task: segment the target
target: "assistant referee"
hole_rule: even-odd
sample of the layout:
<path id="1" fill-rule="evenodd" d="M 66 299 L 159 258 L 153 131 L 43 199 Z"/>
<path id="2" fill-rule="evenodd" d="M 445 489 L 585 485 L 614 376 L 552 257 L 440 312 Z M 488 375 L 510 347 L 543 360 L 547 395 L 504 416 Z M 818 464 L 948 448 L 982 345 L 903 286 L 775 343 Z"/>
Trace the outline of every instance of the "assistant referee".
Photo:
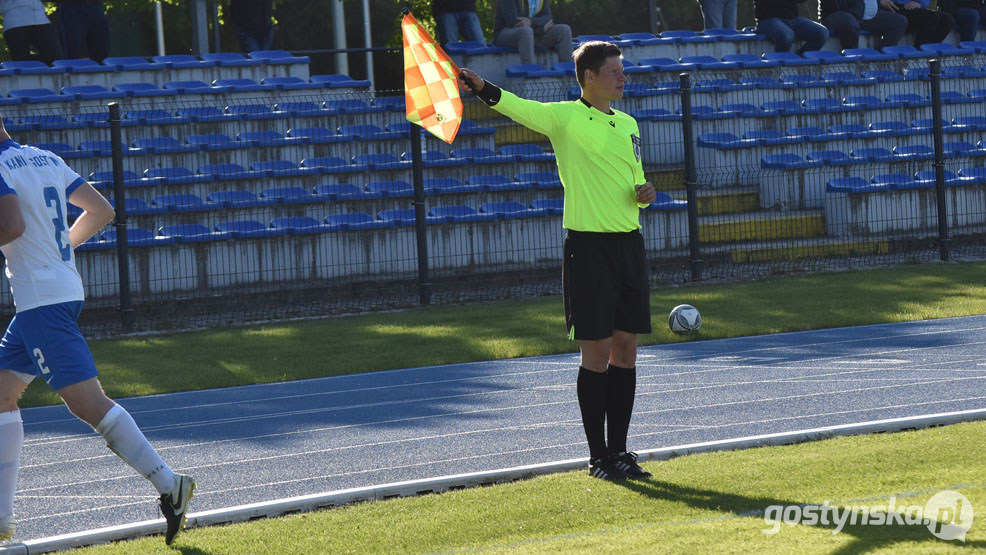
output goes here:
<path id="1" fill-rule="evenodd" d="M 645 178 L 641 162 L 641 144 L 638 124 L 630 115 L 611 109 L 611 102 L 622 98 L 626 81 L 620 48 L 607 42 L 595 41 L 582 44 L 573 54 L 577 78 L 583 93 L 577 101 L 546 103 L 523 99 L 490 83 L 469 69 L 462 69 L 458 81 L 496 111 L 551 139 L 565 193 L 563 225 L 567 231 L 564 247 L 563 278 L 566 321 L 570 338 L 580 342 L 581 358 L 576 391 L 590 453 L 589 474 L 609 481 L 651 476 L 636 463 L 637 455 L 627 450 L 626 441 L 635 396 L 637 335 L 651 333 L 648 281 L 643 240 L 639 230 L 639 209 L 656 200 L 655 189 Z"/>

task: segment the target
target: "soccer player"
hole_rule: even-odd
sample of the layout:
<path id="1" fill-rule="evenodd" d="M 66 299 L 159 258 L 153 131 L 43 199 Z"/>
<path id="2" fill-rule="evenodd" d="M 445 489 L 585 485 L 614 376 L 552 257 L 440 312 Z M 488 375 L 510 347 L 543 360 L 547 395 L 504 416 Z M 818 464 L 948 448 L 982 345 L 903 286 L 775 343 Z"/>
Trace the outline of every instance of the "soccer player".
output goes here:
<path id="1" fill-rule="evenodd" d="M 183 526 L 189 501 L 197 484 L 191 477 L 174 473 L 151 446 L 128 412 L 107 397 L 98 382 L 96 365 L 76 322 L 83 305 L 84 288 L 74 260 L 74 248 L 91 237 L 114 217 L 113 208 L 100 193 L 51 152 L 13 142 L 0 120 L 0 247 L 6 259 L 6 272 L 17 311 L 0 343 L 0 542 L 14 536 L 14 496 L 24 432 L 17 401 L 30 382 L 39 375 L 59 395 L 73 414 L 97 430 L 112 451 L 151 482 L 161 495 L 160 502 L 167 524 L 166 543 L 170 545 Z M 85 210 L 70 228 L 66 228 L 66 201 Z"/>
<path id="2" fill-rule="evenodd" d="M 627 450 L 626 441 L 635 395 L 637 334 L 651 332 L 648 283 L 643 240 L 639 230 L 639 209 L 656 200 L 655 188 L 645 180 L 640 157 L 641 145 L 637 122 L 627 114 L 611 109 L 611 103 L 622 98 L 625 82 L 620 48 L 607 42 L 594 41 L 582 44 L 574 54 L 576 76 L 583 92 L 577 101 L 543 103 L 521 98 L 490 83 L 469 69 L 462 69 L 458 81 L 496 111 L 533 130 L 546 135 L 552 143 L 565 192 L 563 226 L 567 231 L 564 248 L 563 278 L 566 319 L 570 338 L 580 341 L 581 359 L 577 382 L 577 395 L 590 452 L 589 475 L 610 480 L 651 476 L 636 463 L 637 455 Z"/>

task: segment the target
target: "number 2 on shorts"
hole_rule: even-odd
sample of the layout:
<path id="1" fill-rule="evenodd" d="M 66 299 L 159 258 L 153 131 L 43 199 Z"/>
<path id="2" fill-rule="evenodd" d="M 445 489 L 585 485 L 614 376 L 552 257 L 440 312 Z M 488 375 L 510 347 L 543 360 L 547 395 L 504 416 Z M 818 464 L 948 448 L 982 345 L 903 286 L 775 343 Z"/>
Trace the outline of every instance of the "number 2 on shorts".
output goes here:
<path id="1" fill-rule="evenodd" d="M 42 373 L 46 375 L 50 373 L 50 369 L 45 365 L 45 358 L 40 348 L 36 348 L 32 351 L 37 360 L 37 363 Z"/>

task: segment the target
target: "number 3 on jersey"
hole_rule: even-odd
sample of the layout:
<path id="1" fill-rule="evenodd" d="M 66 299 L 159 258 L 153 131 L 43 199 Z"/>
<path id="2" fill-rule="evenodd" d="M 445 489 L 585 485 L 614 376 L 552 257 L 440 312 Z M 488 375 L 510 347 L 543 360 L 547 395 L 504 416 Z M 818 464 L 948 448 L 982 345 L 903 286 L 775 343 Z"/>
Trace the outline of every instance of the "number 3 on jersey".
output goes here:
<path id="1" fill-rule="evenodd" d="M 34 348 L 33 353 L 37 361 L 38 366 L 43 374 L 46 375 L 50 373 L 50 369 L 45 365 L 45 358 L 40 348 Z"/>
<path id="2" fill-rule="evenodd" d="M 52 219 L 55 230 L 55 240 L 60 252 L 61 256 L 64 261 L 70 261 L 72 254 L 71 245 L 63 240 L 63 234 L 66 228 L 64 218 L 62 212 L 61 204 L 57 189 L 54 187 L 44 187 L 44 196 L 47 206 L 55 209 L 56 217 Z"/>

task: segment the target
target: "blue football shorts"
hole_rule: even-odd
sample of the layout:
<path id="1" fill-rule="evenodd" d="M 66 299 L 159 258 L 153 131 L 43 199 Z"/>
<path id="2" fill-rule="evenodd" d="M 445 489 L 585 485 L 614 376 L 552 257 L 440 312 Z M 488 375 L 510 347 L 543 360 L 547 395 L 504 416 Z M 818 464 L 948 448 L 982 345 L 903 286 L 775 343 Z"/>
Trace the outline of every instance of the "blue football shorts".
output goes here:
<path id="1" fill-rule="evenodd" d="M 0 343 L 0 369 L 12 371 L 26 383 L 39 376 L 55 391 L 97 376 L 98 374 L 91 352 L 76 322 L 83 306 L 83 301 L 73 301 L 33 308 L 16 314 L 10 323 Z"/>

